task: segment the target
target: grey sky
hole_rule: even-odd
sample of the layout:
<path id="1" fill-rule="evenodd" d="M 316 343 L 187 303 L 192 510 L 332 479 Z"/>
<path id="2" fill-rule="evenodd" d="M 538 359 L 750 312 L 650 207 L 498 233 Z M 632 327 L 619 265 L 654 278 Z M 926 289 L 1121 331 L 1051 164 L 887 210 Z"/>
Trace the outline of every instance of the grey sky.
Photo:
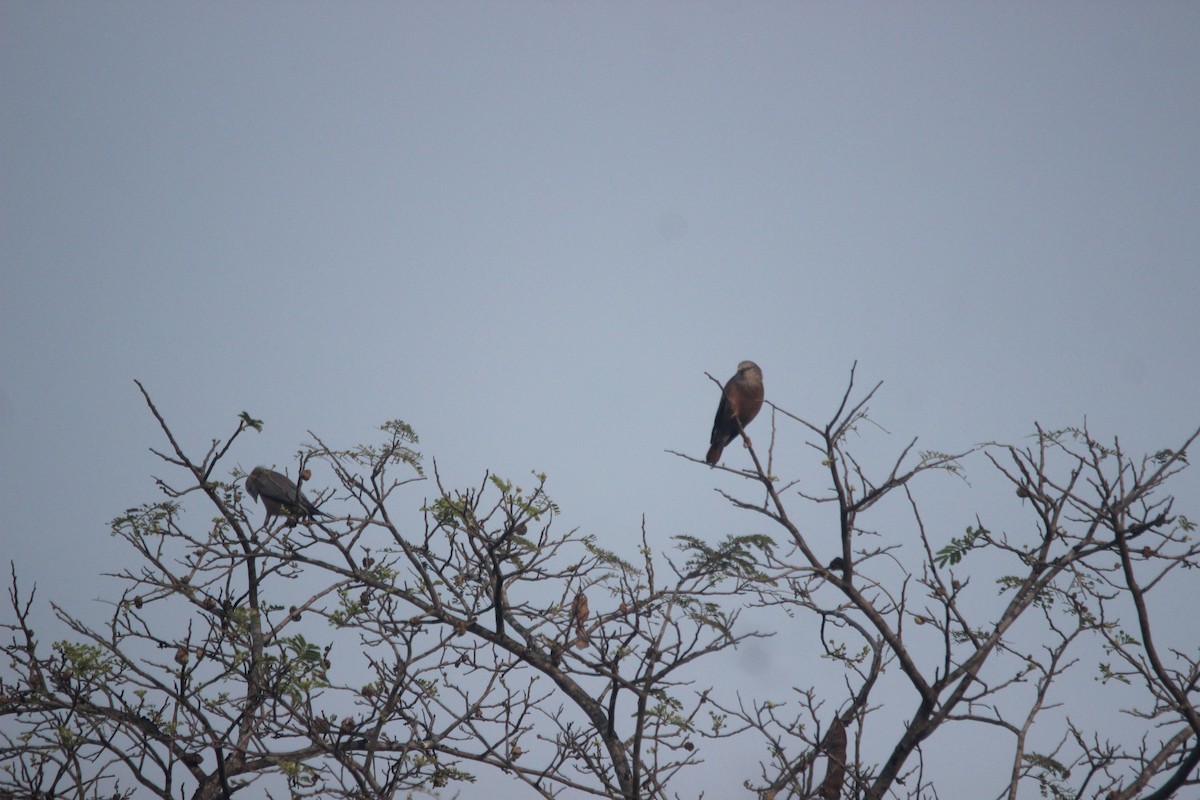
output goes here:
<path id="1" fill-rule="evenodd" d="M 373 439 L 376 425 L 396 417 L 412 423 L 452 484 L 476 483 L 485 468 L 516 478 L 544 469 L 568 524 L 633 549 L 642 514 L 656 541 L 684 532 L 711 538 L 758 524 L 727 510 L 711 488 L 728 479 L 663 453 L 668 447 L 702 457 L 717 396 L 704 371 L 724 380 L 745 357 L 762 365 L 769 399 L 817 422 L 834 410 L 856 358 L 862 383 L 887 382 L 872 408 L 899 448 L 913 435 L 942 451 L 1083 421 L 1139 451 L 1177 444 L 1200 422 L 1196 305 L 1200 295 L 1200 6 L 1189 3 L 755 3 L 3 4 L 0 8 L 0 544 L 28 581 L 81 612 L 111 584 L 96 575 L 127 557 L 107 535 L 107 519 L 156 495 L 147 475 L 164 473 L 145 448 L 162 444 L 131 380 L 141 379 L 191 449 L 231 432 L 242 409 L 267 422 L 236 451 L 237 464 L 286 463 L 311 429 L 338 446 Z M 802 436 L 790 430 L 785 464 L 803 464 Z M 991 500 L 969 495 L 963 513 Z"/>

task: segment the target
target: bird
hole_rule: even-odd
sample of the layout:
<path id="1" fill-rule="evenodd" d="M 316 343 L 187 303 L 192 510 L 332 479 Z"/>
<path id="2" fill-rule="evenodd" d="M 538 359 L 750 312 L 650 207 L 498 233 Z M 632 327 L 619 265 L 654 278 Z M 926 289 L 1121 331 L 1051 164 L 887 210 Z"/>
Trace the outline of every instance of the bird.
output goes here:
<path id="1" fill-rule="evenodd" d="M 716 465 L 724 448 L 738 436 L 760 411 L 765 397 L 761 369 L 754 362 L 746 360 L 739 363 L 736 374 L 725 384 L 713 425 L 709 448 L 705 460 L 710 465 Z"/>
<path id="2" fill-rule="evenodd" d="M 261 501 L 266 510 L 266 520 L 282 514 L 292 518 L 311 518 L 319 515 L 328 516 L 325 512 L 320 511 L 299 489 L 296 482 L 280 473 L 258 466 L 253 469 L 247 478 L 245 483 L 247 491 L 254 499 Z"/>
<path id="3" fill-rule="evenodd" d="M 576 649 L 586 649 L 588 642 L 588 636 L 585 625 L 590 615 L 588 599 L 584 593 L 580 592 L 576 595 L 572 604 L 571 616 L 576 628 Z"/>

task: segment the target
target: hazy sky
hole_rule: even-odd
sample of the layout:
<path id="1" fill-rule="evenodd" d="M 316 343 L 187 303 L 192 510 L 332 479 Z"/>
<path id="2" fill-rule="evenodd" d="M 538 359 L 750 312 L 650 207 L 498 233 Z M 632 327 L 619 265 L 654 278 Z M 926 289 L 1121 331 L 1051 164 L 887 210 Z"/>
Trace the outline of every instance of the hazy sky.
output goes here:
<path id="1" fill-rule="evenodd" d="M 762 529 L 711 491 L 731 479 L 664 453 L 669 448 L 703 456 L 718 394 L 704 372 L 725 380 L 746 357 L 762 365 L 769 399 L 817 422 L 834 410 L 856 358 L 861 382 L 886 381 L 872 409 L 897 450 L 912 436 L 941 451 L 1081 422 L 1139 452 L 1177 444 L 1200 423 L 1197 303 L 1200 291 L 1200 5 L 1192 3 L 6 3 L 0 6 L 0 543 L 26 580 L 85 616 L 129 555 L 106 532 L 109 518 L 157 496 L 149 475 L 167 473 L 146 450 L 163 443 L 132 382 L 141 379 L 194 454 L 233 430 L 242 409 L 266 421 L 265 432 L 245 438 L 229 465 L 286 464 L 311 430 L 339 447 L 372 439 L 380 422 L 406 419 L 452 485 L 477 483 L 486 468 L 517 479 L 543 469 L 568 524 L 632 553 L 643 513 L 653 539 Z M 811 458 L 792 428 L 781 443 L 796 463 Z"/>

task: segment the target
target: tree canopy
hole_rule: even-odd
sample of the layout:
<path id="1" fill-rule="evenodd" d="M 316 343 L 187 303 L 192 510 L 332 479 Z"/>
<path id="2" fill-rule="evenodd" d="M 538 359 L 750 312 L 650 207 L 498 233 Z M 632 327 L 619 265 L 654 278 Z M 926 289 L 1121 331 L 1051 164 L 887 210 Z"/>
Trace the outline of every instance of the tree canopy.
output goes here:
<path id="1" fill-rule="evenodd" d="M 527 797 L 672 798 L 702 794 L 694 776 L 713 766 L 736 779 L 750 798 L 930 798 L 944 795 L 949 773 L 979 774 L 976 796 L 1165 800 L 1200 784 L 1200 642 L 1169 615 L 1191 601 L 1200 547 L 1170 491 L 1200 430 L 1149 455 L 1133 454 L 1086 428 L 1042 429 L 1020 444 L 987 443 L 954 453 L 921 450 L 913 438 L 879 468 L 856 456 L 858 444 L 878 431 L 868 412 L 879 386 L 862 391 L 852 374 L 835 414 L 817 424 L 768 401 L 753 442 L 734 443 L 712 473 L 726 502 L 747 514 L 743 532 L 659 537 L 643 525 L 640 548 L 625 553 L 566 525 L 544 474 L 517 481 L 486 472 L 473 487 L 447 486 L 406 423 L 387 422 L 377 442 L 339 447 L 314 434 L 292 460 L 271 465 L 328 516 L 264 515 L 245 491 L 246 471 L 229 466 L 260 421 L 242 412 L 233 433 L 200 453 L 187 453 L 141 383 L 166 444 L 155 449 L 167 473 L 153 480 L 162 497 L 125 510 L 110 528 L 132 555 L 101 623 L 53 604 L 64 635 L 48 643 L 33 617 L 41 598 L 12 565 L 0 677 L 0 797 L 160 798 L 473 796 L 498 781 Z M 961 480 L 982 470 L 1002 481 L 1017 527 L 993 528 L 982 514 L 949 536 L 927 524 L 932 504 L 913 489 L 929 472 Z M 729 654 L 753 646 L 794 664 L 792 683 L 766 687 L 738 679 Z M 822 485 L 774 473 L 777 452 L 802 452 L 821 465 Z M 702 458 L 675 452 L 698 470 L 710 470 Z M 728 757 L 734 750 L 756 754 L 757 765 Z M 947 763 L 966 747 L 974 764 Z"/>

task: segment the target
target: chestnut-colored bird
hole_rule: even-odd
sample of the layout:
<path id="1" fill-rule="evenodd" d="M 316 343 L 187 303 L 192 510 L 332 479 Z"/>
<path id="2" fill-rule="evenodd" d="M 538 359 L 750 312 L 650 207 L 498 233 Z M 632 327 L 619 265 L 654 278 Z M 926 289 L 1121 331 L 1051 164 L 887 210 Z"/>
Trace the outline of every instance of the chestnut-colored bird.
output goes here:
<path id="1" fill-rule="evenodd" d="M 572 604 L 571 616 L 576 628 L 576 649 L 586 649 L 588 642 L 588 636 L 585 625 L 590 615 L 588 600 L 585 594 L 579 591 L 576 595 Z"/>
<path id="2" fill-rule="evenodd" d="M 739 363 L 736 374 L 726 383 L 713 425 L 709 449 L 705 459 L 708 464 L 716 465 L 724 448 L 738 436 L 760 411 L 765 397 L 761 369 L 754 362 L 746 360 Z"/>
<path id="3" fill-rule="evenodd" d="M 261 501 L 266 510 L 266 520 L 273 516 L 285 515 L 291 518 L 305 518 L 319 515 L 328 516 L 325 512 L 320 511 L 298 488 L 296 482 L 282 474 L 260 466 L 253 469 L 246 480 L 246 491 L 255 499 Z"/>

